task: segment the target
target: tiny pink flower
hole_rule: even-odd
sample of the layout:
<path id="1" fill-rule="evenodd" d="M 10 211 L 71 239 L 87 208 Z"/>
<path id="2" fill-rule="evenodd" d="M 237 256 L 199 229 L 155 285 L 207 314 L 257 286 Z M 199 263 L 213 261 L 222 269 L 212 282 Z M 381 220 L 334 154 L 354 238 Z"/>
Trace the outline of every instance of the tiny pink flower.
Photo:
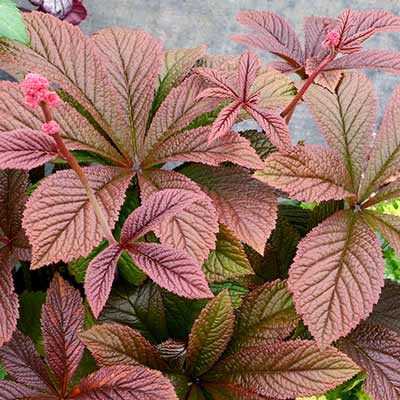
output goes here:
<path id="1" fill-rule="evenodd" d="M 325 40 L 323 42 L 324 45 L 328 45 L 327 46 L 336 48 L 340 42 L 340 36 L 338 32 L 334 31 L 329 31 L 326 36 Z"/>
<path id="2" fill-rule="evenodd" d="M 60 128 L 59 124 L 56 121 L 52 120 L 48 122 L 43 124 L 42 130 L 46 133 L 51 135 L 59 132 Z"/>
<path id="3" fill-rule="evenodd" d="M 38 74 L 33 73 L 29 73 L 25 78 L 25 79 L 22 83 L 22 87 L 25 97 L 25 103 L 28 107 L 33 108 L 37 108 L 40 104 L 41 101 L 45 101 L 47 97 L 48 93 L 49 85 L 49 81 L 44 77 Z"/>
<path id="4" fill-rule="evenodd" d="M 62 102 L 62 101 L 56 92 L 48 92 L 46 99 L 46 102 L 49 107 L 55 107 L 61 104 Z"/>

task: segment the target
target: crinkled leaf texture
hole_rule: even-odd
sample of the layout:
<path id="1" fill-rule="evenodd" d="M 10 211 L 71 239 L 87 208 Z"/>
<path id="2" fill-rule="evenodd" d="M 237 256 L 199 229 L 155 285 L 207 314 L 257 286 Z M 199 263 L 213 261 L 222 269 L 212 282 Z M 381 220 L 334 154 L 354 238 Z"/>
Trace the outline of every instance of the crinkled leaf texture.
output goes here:
<path id="1" fill-rule="evenodd" d="M 68 262 L 80 256 L 87 256 L 93 248 L 98 245 L 103 237 L 103 234 L 93 208 L 87 196 L 85 189 L 74 171 L 68 170 L 58 172 L 46 178 L 30 197 L 25 211 L 23 224 L 33 249 L 32 262 L 32 268 L 36 268 L 62 260 Z M 124 200 L 124 194 L 132 176 L 131 172 L 111 167 L 94 167 L 82 168 L 95 195 L 107 217 L 109 225 L 113 227 L 118 217 L 119 210 Z"/>
<path id="2" fill-rule="evenodd" d="M 350 185 L 350 178 L 346 169 L 342 161 L 335 151 L 331 149 L 317 145 L 311 145 L 301 146 L 299 145 L 288 149 L 284 152 L 278 152 L 274 153 L 265 160 L 264 168 L 256 172 L 254 176 L 261 181 L 288 193 L 291 197 L 301 201 L 322 201 L 335 199 L 338 200 L 354 196 L 349 190 Z"/>
<path id="3" fill-rule="evenodd" d="M 384 264 L 380 245 L 374 233 L 359 215 L 350 210 L 337 212 L 317 226 L 300 242 L 294 262 L 290 270 L 288 284 L 293 296 L 297 311 L 303 319 L 319 346 L 324 347 L 341 337 L 346 335 L 371 313 L 373 306 L 377 303 L 383 283 Z"/>
<path id="4" fill-rule="evenodd" d="M 187 353 L 187 359 L 188 367 L 193 376 L 197 377 L 202 375 L 208 371 L 218 360 L 226 348 L 232 336 L 234 324 L 234 312 L 231 300 L 227 290 L 224 290 L 203 309 L 193 326 L 189 337 L 189 341 Z"/>
<path id="5" fill-rule="evenodd" d="M 222 385 L 231 385 L 243 391 L 250 390 L 260 395 L 281 398 L 288 398 L 321 394 L 333 388 L 349 379 L 360 370 L 345 354 L 332 347 L 328 347 L 324 350 L 319 350 L 315 342 L 297 340 L 250 348 L 226 357 L 219 361 L 213 369 L 204 376 L 204 381 Z"/>

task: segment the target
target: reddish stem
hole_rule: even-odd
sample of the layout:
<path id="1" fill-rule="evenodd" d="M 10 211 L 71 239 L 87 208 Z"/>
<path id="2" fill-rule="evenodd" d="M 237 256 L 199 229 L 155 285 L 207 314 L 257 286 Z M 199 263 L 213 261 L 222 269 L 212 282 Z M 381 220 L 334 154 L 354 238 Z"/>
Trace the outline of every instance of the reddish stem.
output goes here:
<path id="1" fill-rule="evenodd" d="M 306 81 L 297 94 L 291 102 L 280 114 L 282 118 L 288 117 L 286 121 L 288 123 L 293 112 L 299 101 L 300 101 L 307 90 L 314 81 L 318 74 L 322 72 L 325 67 L 335 58 L 336 52 L 331 51 L 321 62 L 318 66 L 307 79 Z"/>
<path id="2" fill-rule="evenodd" d="M 109 242 L 111 244 L 115 244 L 116 242 L 109 225 L 106 217 L 101 206 L 98 201 L 92 188 L 91 188 L 87 178 L 83 170 L 77 161 L 71 153 L 67 148 L 64 143 L 59 132 L 52 135 L 56 142 L 60 153 L 65 159 L 73 170 L 74 170 L 81 182 L 92 205 L 105 237 Z M 41 105 L 46 122 L 48 122 L 52 120 L 51 112 L 48 106 L 44 102 Z"/>

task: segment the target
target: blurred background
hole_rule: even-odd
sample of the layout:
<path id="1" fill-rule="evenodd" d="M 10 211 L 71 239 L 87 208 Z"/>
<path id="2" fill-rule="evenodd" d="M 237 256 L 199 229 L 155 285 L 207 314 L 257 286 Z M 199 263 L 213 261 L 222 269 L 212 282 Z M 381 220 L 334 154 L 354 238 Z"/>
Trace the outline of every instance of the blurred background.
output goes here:
<path id="1" fill-rule="evenodd" d="M 239 54 L 244 48 L 230 40 L 230 35 L 245 31 L 236 21 L 236 13 L 242 9 L 256 9 L 273 11 L 280 14 L 289 20 L 301 38 L 303 20 L 306 15 L 314 15 L 334 17 L 347 7 L 358 9 L 379 8 L 400 15 L 400 0 L 236 0 L 130 0 L 82 0 L 88 12 L 87 18 L 79 27 L 88 34 L 107 27 L 121 27 L 145 30 L 163 40 L 165 48 L 195 47 L 201 44 L 208 44 L 210 54 Z M 322 138 L 309 116 L 305 107 L 299 106 L 291 122 L 291 130 L 294 141 L 303 140 L 309 143 L 323 143 Z M 396 85 L 400 84 L 400 76 L 382 73 L 368 72 L 375 85 L 380 99 L 380 116 L 389 99 L 391 93 Z M 367 42 L 365 48 L 374 48 L 400 50 L 400 34 L 379 34 Z M 261 52 L 257 53 L 266 61 L 270 61 L 274 58 Z M 29 8 L 29 1 L 21 0 L 17 4 Z"/>

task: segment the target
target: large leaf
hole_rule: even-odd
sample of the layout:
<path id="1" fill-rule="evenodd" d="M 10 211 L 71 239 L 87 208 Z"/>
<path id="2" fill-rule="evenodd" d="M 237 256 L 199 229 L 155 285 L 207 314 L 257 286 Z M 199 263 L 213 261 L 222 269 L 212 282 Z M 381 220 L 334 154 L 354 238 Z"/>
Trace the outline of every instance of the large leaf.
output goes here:
<path id="1" fill-rule="evenodd" d="M 146 283 L 141 287 L 129 287 L 121 284 L 115 285 L 99 319 L 102 322 L 110 322 L 117 323 L 129 326 L 141 333 L 144 337 L 153 343 L 166 340 L 168 336 L 167 331 L 165 311 L 160 289 L 156 286 L 150 283 Z"/>
<path id="2" fill-rule="evenodd" d="M 22 16 L 14 0 L 2 0 L 0 4 L 0 38 L 6 38 L 11 40 L 15 40 L 27 45 L 29 44 L 29 40 L 23 20 Z"/>
<path id="3" fill-rule="evenodd" d="M 209 282 L 217 282 L 226 280 L 232 278 L 248 275 L 254 273 L 247 258 L 242 244 L 226 226 L 220 224 L 220 230 L 217 236 L 216 249 L 211 252 L 208 259 L 203 265 L 203 270 Z"/>
<path id="4" fill-rule="evenodd" d="M 371 395 L 372 400 L 390 400 L 399 398 L 400 394 L 400 338 L 399 334 L 379 325 L 368 323 L 363 323 L 352 332 L 351 335 L 339 342 L 340 349 L 349 355 L 354 361 L 358 365 L 366 371 L 366 379 L 364 385 L 365 391 Z"/>
<path id="5" fill-rule="evenodd" d="M 179 190 L 167 189 L 155 193 L 148 197 L 126 220 L 121 232 L 121 242 L 124 246 L 149 232 L 158 228 L 161 222 L 177 215 L 182 211 L 189 207 L 194 202 L 200 199 L 200 195 L 194 193 L 188 190 Z"/>
<path id="6" fill-rule="evenodd" d="M 182 251 L 174 249 L 168 246 L 151 243 L 136 243 L 128 245 L 127 249 L 135 263 L 156 283 L 161 287 L 166 289 L 181 296 L 194 299 L 197 298 L 201 299 L 212 297 L 212 294 L 209 288 L 205 277 L 198 264 L 192 258 Z"/>
<path id="7" fill-rule="evenodd" d="M 103 234 L 93 208 L 79 179 L 73 170 L 60 171 L 46 179 L 34 192 L 28 201 L 23 223 L 33 249 L 32 268 L 36 268 L 62 260 L 68 262 L 80 256 L 87 256 L 91 250 L 101 242 Z M 108 218 L 109 225 L 113 227 L 124 199 L 124 194 L 133 173 L 110 167 L 87 167 L 83 170 L 100 204 Z"/>
<path id="8" fill-rule="evenodd" d="M 39 131 L 34 131 L 27 129 L 20 129 L 0 134 L 0 165 L 1 169 L 7 169 L 11 168 L 18 169 L 32 169 L 41 165 L 55 158 L 58 153 L 57 145 L 54 139 L 47 134 Z"/>
<path id="9" fill-rule="evenodd" d="M 268 345 L 280 341 L 289 335 L 294 328 L 296 327 L 298 320 L 293 302 L 285 283 L 281 281 L 277 281 L 263 285 L 256 289 L 244 298 L 238 310 L 237 315 L 234 335 L 229 349 L 236 352 L 243 349 L 264 345 Z"/>
<path id="10" fill-rule="evenodd" d="M 95 358 L 99 366 L 128 365 L 135 365 L 139 364 L 154 369 L 163 369 L 167 368 L 166 364 L 162 361 L 154 346 L 149 343 L 140 333 L 127 326 L 115 324 L 103 324 L 101 325 L 96 325 L 90 329 L 82 333 L 80 336 L 87 347 Z"/>
<path id="11" fill-rule="evenodd" d="M 120 154 L 89 122 L 76 110 L 66 103 L 52 109 L 53 118 L 60 126 L 60 133 L 66 145 L 69 150 L 88 150 L 121 164 L 125 161 Z M 27 128 L 38 131 L 42 130 L 43 122 L 43 113 L 41 109 L 32 109 L 25 106 L 23 92 L 17 83 L 5 81 L 0 81 L 0 131 L 8 131 Z"/>
<path id="12" fill-rule="evenodd" d="M 279 398 L 288 398 L 318 394 L 322 394 L 349 379 L 360 370 L 347 356 L 330 346 L 321 352 L 313 341 L 290 341 L 271 345 L 257 347 L 242 351 L 222 359 L 202 380 L 223 384 L 230 384 L 253 391 L 263 396 L 271 396 Z"/>
<path id="13" fill-rule="evenodd" d="M 17 43 L 6 43 L 7 51 L 0 53 L 0 60 L 5 69 L 27 72 L 35 72 L 43 75 L 56 83 L 79 103 L 96 121 L 101 127 L 115 142 L 122 152 L 132 154 L 132 143 L 129 134 L 128 122 L 116 98 L 116 93 L 111 85 L 106 69 L 101 62 L 101 56 L 90 38 L 82 33 L 80 29 L 67 22 L 63 22 L 48 14 L 34 12 L 23 15 L 30 39 L 30 48 Z M 52 34 L 57 31 L 57 35 Z"/>
<path id="14" fill-rule="evenodd" d="M 187 357 L 188 367 L 193 375 L 197 377 L 202 375 L 212 368 L 225 350 L 232 336 L 234 324 L 234 313 L 232 304 L 227 290 L 224 290 L 203 309 L 193 326 L 189 337 L 188 352 Z"/>
<path id="15" fill-rule="evenodd" d="M 322 46 L 323 41 L 324 41 L 329 30 L 332 29 L 337 22 L 336 20 L 332 18 L 313 16 L 306 16 L 304 20 L 305 48 L 305 58 L 308 59 L 312 57 L 316 57 L 321 55 L 322 52 L 324 56 L 329 52 L 329 48 Z"/>
<path id="16" fill-rule="evenodd" d="M 53 280 L 47 293 L 46 301 L 42 308 L 42 315 L 41 320 L 45 351 L 48 363 L 58 383 L 62 393 L 66 393 L 72 378 L 79 365 L 83 353 L 84 347 L 78 337 L 78 333 L 83 327 L 85 316 L 81 298 L 79 291 L 72 287 L 57 274 Z"/>
<path id="17" fill-rule="evenodd" d="M 277 214 L 277 202 L 275 196 L 269 187 L 261 182 L 252 178 L 248 172 L 240 168 L 193 166 L 183 171 L 201 185 L 203 189 L 207 192 L 213 201 L 218 212 L 220 222 L 226 225 L 235 233 L 238 238 L 251 246 L 262 255 L 265 243 L 274 227 Z"/>
<path id="18" fill-rule="evenodd" d="M 116 366 L 112 367 L 106 367 L 101 369 L 88 377 L 83 379 L 71 393 L 71 397 L 78 400 L 84 400 L 91 398 L 98 400 L 105 400 L 121 398 L 128 400 L 152 400 L 154 399 L 177 400 L 173 387 L 167 378 L 163 377 L 161 373 L 157 371 L 153 371 L 140 366 Z"/>
<path id="19" fill-rule="evenodd" d="M 211 395 L 213 400 L 223 400 L 227 399 L 232 400 L 277 400 L 270 397 L 260 396 L 251 389 L 244 389 L 238 386 L 230 384 L 207 383 L 203 385 L 203 386 L 207 393 Z"/>
<path id="20" fill-rule="evenodd" d="M 118 260 L 123 250 L 123 248 L 119 245 L 111 245 L 95 257 L 90 263 L 86 272 L 85 279 L 85 293 L 89 304 L 95 318 L 99 318 L 98 317 L 106 302 L 109 296 L 117 267 Z"/>
<path id="21" fill-rule="evenodd" d="M 143 162 L 143 167 L 148 168 L 162 163 L 179 161 L 182 162 L 196 162 L 216 166 L 227 161 L 252 169 L 258 169 L 262 168 L 262 163 L 255 151 L 250 145 L 248 141 L 235 132 L 229 132 L 208 144 L 209 127 L 201 127 L 199 128 L 187 131 L 175 136 L 164 142 L 153 151 Z"/>
<path id="22" fill-rule="evenodd" d="M 380 186 L 394 176 L 397 176 L 400 163 L 400 86 L 394 92 L 383 118 L 377 137 L 370 153 L 368 167 L 361 185 L 359 196 L 363 201 L 369 196 Z"/>
<path id="23" fill-rule="evenodd" d="M 3 400 L 27 400 L 36 399 L 40 400 L 43 399 L 43 392 L 34 390 L 24 386 L 15 382 L 2 380 L 0 387 L 0 395 Z"/>
<path id="24" fill-rule="evenodd" d="M 300 242 L 295 260 L 289 272 L 289 289 L 292 291 L 297 310 L 320 346 L 325 346 L 343 336 L 347 335 L 359 322 L 367 317 L 378 300 L 383 282 L 384 264 L 379 243 L 374 233 L 358 215 L 349 210 L 337 212 L 317 226 Z"/>
<path id="25" fill-rule="evenodd" d="M 335 152 L 328 148 L 316 145 L 309 145 L 305 146 L 296 146 L 281 153 L 276 152 L 266 159 L 263 169 L 255 173 L 256 178 L 270 185 L 286 192 L 294 199 L 302 201 L 321 201 L 335 199 L 342 199 L 348 197 L 355 196 L 349 191 L 350 181 L 349 176 L 341 160 Z"/>
<path id="26" fill-rule="evenodd" d="M 363 73 L 346 73 L 334 93 L 318 85 L 312 85 L 307 91 L 305 97 L 306 102 L 326 139 L 331 147 L 337 150 L 342 157 L 351 178 L 353 191 L 357 191 L 360 181 L 366 152 L 370 143 L 373 139 L 372 130 L 375 121 L 377 108 L 377 100 L 375 91 L 369 79 Z"/>
<path id="27" fill-rule="evenodd" d="M 203 197 L 197 201 L 189 208 L 180 213 L 169 220 L 161 223 L 160 227 L 156 229 L 156 233 L 160 238 L 162 243 L 170 245 L 185 252 L 199 262 L 199 265 L 208 258 L 209 251 L 215 248 L 215 235 L 218 231 L 217 213 L 211 199 L 204 195 L 199 186 L 183 175 L 172 171 L 157 169 L 158 170 L 146 171 L 145 175 L 139 177 L 142 199 L 146 199 L 153 193 L 158 190 L 169 189 L 182 189 L 190 191 L 196 194 L 202 193 Z"/>
<path id="28" fill-rule="evenodd" d="M 132 139 L 136 151 L 142 148 L 146 129 L 147 120 L 153 99 L 156 79 L 161 67 L 161 59 L 162 53 L 160 41 L 145 32 L 122 29 L 108 29 L 97 32 L 92 37 L 106 62 L 109 77 L 116 90 L 120 102 L 130 124 Z"/>

